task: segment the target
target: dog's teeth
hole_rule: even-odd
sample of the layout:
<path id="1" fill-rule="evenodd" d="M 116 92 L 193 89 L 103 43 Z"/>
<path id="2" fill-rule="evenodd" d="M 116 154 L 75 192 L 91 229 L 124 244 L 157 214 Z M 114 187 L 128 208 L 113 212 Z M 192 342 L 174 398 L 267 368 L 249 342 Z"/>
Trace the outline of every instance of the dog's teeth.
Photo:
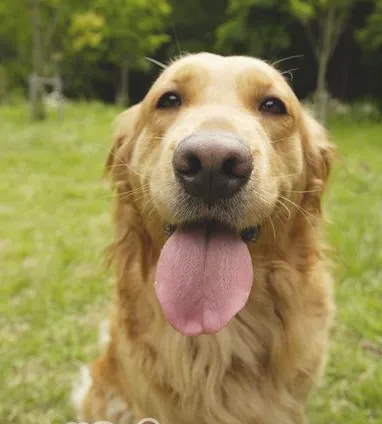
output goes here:
<path id="1" fill-rule="evenodd" d="M 251 228 L 243 231 L 242 233 L 241 231 L 241 238 L 246 242 L 256 242 L 260 234 L 260 226 L 258 226 Z"/>
<path id="2" fill-rule="evenodd" d="M 164 228 L 164 232 L 167 237 L 169 237 L 175 232 L 176 228 L 176 226 L 175 225 L 167 224 L 166 224 Z"/>

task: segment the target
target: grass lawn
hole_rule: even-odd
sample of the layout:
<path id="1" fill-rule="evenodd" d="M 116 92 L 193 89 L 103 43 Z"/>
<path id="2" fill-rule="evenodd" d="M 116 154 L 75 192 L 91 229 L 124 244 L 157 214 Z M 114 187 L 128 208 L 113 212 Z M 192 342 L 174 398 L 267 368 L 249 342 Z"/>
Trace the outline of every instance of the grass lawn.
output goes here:
<path id="1" fill-rule="evenodd" d="M 106 184 L 101 181 L 102 168 L 111 140 L 111 122 L 118 109 L 97 104 L 79 104 L 66 108 L 65 119 L 59 120 L 53 115 L 44 123 L 30 123 L 26 118 L 26 109 L 21 107 L 0 107 L 0 346 L 0 424 L 63 424 L 74 419 L 68 400 L 71 385 L 81 364 L 96 356 L 99 323 L 108 313 L 113 287 L 112 273 L 103 268 L 103 250 L 111 240 L 111 195 Z M 335 263 L 337 312 L 326 376 L 321 387 L 310 403 L 311 424 L 367 424 L 382 423 L 382 138 L 382 124 L 345 122 L 331 123 L 332 133 L 340 154 L 333 173 L 329 193 L 326 198 L 327 214 L 331 222 L 327 224 L 329 238 L 334 248 L 333 258 Z"/>

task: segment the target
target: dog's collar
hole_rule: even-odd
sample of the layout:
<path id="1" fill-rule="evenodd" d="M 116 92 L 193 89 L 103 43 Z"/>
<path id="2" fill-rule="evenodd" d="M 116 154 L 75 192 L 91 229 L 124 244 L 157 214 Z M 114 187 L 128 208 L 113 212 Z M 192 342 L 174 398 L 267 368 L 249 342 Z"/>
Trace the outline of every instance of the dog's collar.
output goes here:
<path id="1" fill-rule="evenodd" d="M 253 243 L 257 241 L 259 237 L 260 233 L 260 227 L 258 224 L 258 226 L 247 229 L 241 232 L 240 235 L 243 241 L 246 242 L 251 242 Z"/>
<path id="2" fill-rule="evenodd" d="M 260 235 L 260 225 L 242 231 L 240 234 L 241 237 L 244 242 L 248 242 L 255 243 L 258 239 Z M 169 224 L 165 224 L 164 230 L 166 237 L 170 237 L 175 231 L 177 226 Z"/>

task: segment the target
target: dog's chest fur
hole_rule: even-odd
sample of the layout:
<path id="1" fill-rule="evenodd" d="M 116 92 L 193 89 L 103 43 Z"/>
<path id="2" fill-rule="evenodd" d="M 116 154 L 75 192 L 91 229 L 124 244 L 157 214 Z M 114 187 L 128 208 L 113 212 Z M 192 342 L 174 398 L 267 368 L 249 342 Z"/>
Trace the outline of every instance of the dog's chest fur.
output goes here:
<path id="1" fill-rule="evenodd" d="M 123 355 L 129 355 L 129 360 L 123 361 L 128 383 L 132 392 L 133 408 L 137 417 L 152 416 L 164 423 L 248 424 L 299 423 L 304 422 L 301 402 L 308 394 L 322 367 L 328 309 L 324 303 L 316 304 L 311 289 L 307 291 L 296 288 L 301 284 L 300 277 L 288 266 L 267 272 L 269 277 L 259 279 L 264 284 L 254 285 L 253 293 L 245 309 L 219 334 L 212 336 L 208 335 L 195 338 L 182 336 L 161 320 L 154 319 L 152 328 L 146 334 L 144 343 L 126 342 Z M 161 314 L 157 309 L 153 315 Z M 303 285 L 311 285 L 306 280 Z M 309 299 L 303 293 L 309 293 Z M 156 303 L 152 297 L 152 305 Z"/>

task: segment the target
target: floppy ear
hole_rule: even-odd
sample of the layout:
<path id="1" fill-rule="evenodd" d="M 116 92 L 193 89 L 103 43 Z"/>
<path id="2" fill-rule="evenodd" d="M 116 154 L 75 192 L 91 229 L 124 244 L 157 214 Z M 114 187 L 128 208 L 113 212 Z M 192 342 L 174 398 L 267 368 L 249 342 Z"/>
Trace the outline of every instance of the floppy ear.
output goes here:
<path id="1" fill-rule="evenodd" d="M 118 172 L 114 172 L 116 169 L 115 165 L 122 164 L 128 164 L 131 156 L 134 141 L 137 130 L 137 123 L 141 104 L 137 104 L 122 112 L 117 118 L 115 123 L 116 127 L 113 143 L 106 161 L 104 171 L 105 175 L 112 174 L 114 178 L 117 176 Z M 119 156 L 120 151 L 123 147 L 123 157 Z"/>
<path id="2" fill-rule="evenodd" d="M 304 112 L 303 121 L 303 136 L 305 160 L 307 169 L 307 183 L 305 201 L 306 205 L 312 212 L 321 213 L 321 198 L 330 173 L 334 150 L 334 146 L 330 142 L 326 129 L 311 116 L 306 112 Z"/>
<path id="3" fill-rule="evenodd" d="M 133 151 L 134 145 L 140 130 L 140 121 L 139 117 L 141 104 L 137 104 L 123 112 L 115 119 L 115 129 L 114 140 L 105 164 L 104 175 L 111 176 L 113 183 L 113 188 L 116 193 L 114 200 L 114 219 L 116 230 L 116 238 L 108 250 L 108 264 L 115 258 L 121 265 L 120 273 L 122 277 L 124 273 L 124 264 L 134 258 L 138 248 L 134 250 L 130 246 L 138 246 L 140 242 L 140 238 L 136 236 L 137 230 L 142 228 L 141 222 L 139 218 L 139 214 L 134 205 L 129 194 L 131 192 L 130 163 Z"/>

